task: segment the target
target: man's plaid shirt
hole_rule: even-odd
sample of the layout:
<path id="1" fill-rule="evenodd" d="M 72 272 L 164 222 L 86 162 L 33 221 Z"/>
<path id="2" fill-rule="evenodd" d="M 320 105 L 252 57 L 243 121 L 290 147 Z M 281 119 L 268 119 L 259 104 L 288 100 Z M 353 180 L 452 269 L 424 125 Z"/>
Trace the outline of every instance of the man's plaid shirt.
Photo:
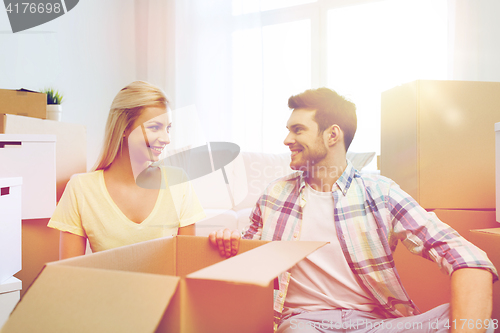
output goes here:
<path id="1" fill-rule="evenodd" d="M 486 269 L 494 274 L 494 280 L 498 279 L 497 272 L 485 253 L 464 239 L 454 230 L 438 219 L 434 213 L 427 212 L 395 183 L 388 178 L 376 175 L 361 175 L 348 160 L 348 165 L 332 189 L 335 208 L 334 217 L 337 235 L 347 262 L 361 286 L 365 288 L 380 305 L 388 317 L 396 317 L 407 316 L 420 313 L 403 287 L 396 269 L 392 254 L 399 240 L 413 253 L 436 262 L 441 269 L 448 274 L 459 268 L 472 267 Z M 250 225 L 244 233 L 243 239 L 280 240 L 300 240 L 303 207 L 306 203 L 304 196 L 305 181 L 302 172 L 298 171 L 271 183 L 259 199 L 250 216 Z M 279 276 L 279 290 L 275 290 L 275 329 L 279 322 L 290 278 L 289 272 Z"/>

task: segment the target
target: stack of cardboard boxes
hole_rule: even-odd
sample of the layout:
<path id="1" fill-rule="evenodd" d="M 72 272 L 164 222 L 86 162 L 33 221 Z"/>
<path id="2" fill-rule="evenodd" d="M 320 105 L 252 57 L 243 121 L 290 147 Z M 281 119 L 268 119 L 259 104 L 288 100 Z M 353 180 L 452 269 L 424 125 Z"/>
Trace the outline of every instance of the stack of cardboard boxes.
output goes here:
<path id="1" fill-rule="evenodd" d="M 419 80 L 390 89 L 382 94 L 382 133 L 380 166 L 381 174 L 394 180 L 424 208 L 435 213 L 441 220 L 451 226 L 467 239 L 485 251 L 498 269 L 500 265 L 500 234 L 495 212 L 495 123 L 500 122 L 500 82 L 436 81 Z M 421 310 L 425 311 L 440 304 L 450 302 L 449 277 L 438 274 L 435 264 L 414 258 L 403 249 L 398 249 L 395 254 L 396 267 L 404 267 L 405 275 L 401 277 L 410 295 Z M 494 283 L 493 318 L 500 319 L 500 283 Z"/>
<path id="2" fill-rule="evenodd" d="M 19 218 L 19 233 L 6 235 L 2 233 L 10 243 L 2 242 L 2 246 L 9 244 L 19 244 L 19 261 L 14 260 L 16 253 L 12 248 L 7 252 L 2 251 L 1 256 L 10 262 L 18 262 L 13 281 L 21 296 L 38 274 L 46 262 L 58 260 L 59 233 L 46 226 L 63 191 L 68 180 L 73 174 L 86 171 L 86 150 L 85 127 L 81 125 L 64 123 L 45 119 L 46 111 L 46 94 L 23 90 L 0 90 L 0 177 L 19 177 L 20 197 L 22 209 Z M 7 216 L 4 210 L 0 210 L 1 219 Z M 5 292 L 6 288 L 0 284 L 0 293 Z M 8 267 L 2 264 L 1 269 Z M 21 280 L 24 287 L 21 291 Z"/>

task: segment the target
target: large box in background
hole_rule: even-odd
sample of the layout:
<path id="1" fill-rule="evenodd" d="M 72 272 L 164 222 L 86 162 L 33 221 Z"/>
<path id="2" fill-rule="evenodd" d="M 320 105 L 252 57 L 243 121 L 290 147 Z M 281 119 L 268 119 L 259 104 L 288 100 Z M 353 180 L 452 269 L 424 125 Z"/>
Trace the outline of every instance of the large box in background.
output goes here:
<path id="1" fill-rule="evenodd" d="M 46 114 L 47 98 L 45 93 L 30 91 L 25 89 L 15 90 L 0 89 L 0 113 L 14 114 L 21 116 L 26 116 L 44 119 L 46 118 Z"/>
<path id="2" fill-rule="evenodd" d="M 0 177 L 23 177 L 22 206 L 22 219 L 30 219 L 50 217 L 55 209 L 56 203 L 56 186 L 55 177 L 56 173 L 55 156 L 55 148 L 56 136 L 50 135 L 0 134 Z"/>
<path id="3" fill-rule="evenodd" d="M 438 265 L 432 261 L 410 253 L 403 244 L 398 244 L 394 256 L 395 263 L 403 285 L 411 298 L 422 312 L 428 311 L 442 304 L 450 302 L 451 292 L 450 277 L 439 270 Z M 479 247 L 480 243 L 477 243 L 475 238 L 471 229 L 495 228 L 498 224 L 495 220 L 495 212 L 491 210 L 484 211 L 464 210 L 451 210 L 439 209 L 433 211 L 440 220 L 450 226 L 466 239 Z M 500 268 L 499 263 L 494 261 L 490 253 L 486 253 L 498 269 Z M 495 290 L 500 290 L 500 282 L 494 284 Z"/>
<path id="4" fill-rule="evenodd" d="M 201 333 L 206 332 L 273 332 L 273 291 L 275 277 L 326 243 L 322 242 L 297 242 L 289 241 L 271 242 L 242 240 L 239 255 L 226 260 L 222 259 L 217 249 L 213 248 L 206 237 L 179 236 L 163 238 L 47 264 L 22 299 L 3 328 L 2 333 L 17 332 L 167 332 Z"/>
<path id="5" fill-rule="evenodd" d="M 500 122 L 495 124 L 495 138 L 496 136 L 495 142 L 496 154 L 495 152 L 496 158 L 495 156 L 496 162 L 495 161 L 496 166 L 496 218 L 497 222 L 500 222 Z"/>
<path id="6" fill-rule="evenodd" d="M 492 228 L 486 229 L 471 230 L 470 240 L 480 248 L 485 251 L 490 259 L 498 270 L 500 271 L 500 228 Z M 500 321 L 500 282 L 497 281 L 493 286 L 493 307 L 492 318 Z"/>
<path id="7" fill-rule="evenodd" d="M 495 143 L 494 124 L 500 121 L 500 82 L 437 81 L 419 80 L 390 89 L 382 93 L 381 124 L 381 174 L 394 180 L 426 209 L 495 209 Z"/>
<path id="8" fill-rule="evenodd" d="M 67 183 L 72 175 L 79 173 L 85 173 L 87 170 L 86 145 L 86 129 L 84 125 L 60 122 L 51 120 L 44 120 L 6 114 L 0 114 L 0 133 L 11 134 L 53 134 L 57 137 L 56 148 L 56 200 L 59 201 Z"/>
<path id="9" fill-rule="evenodd" d="M 15 177 L 11 178 L 0 178 L 0 284 L 9 279 L 16 273 L 22 269 L 22 249 L 21 226 L 21 207 L 22 177 Z"/>

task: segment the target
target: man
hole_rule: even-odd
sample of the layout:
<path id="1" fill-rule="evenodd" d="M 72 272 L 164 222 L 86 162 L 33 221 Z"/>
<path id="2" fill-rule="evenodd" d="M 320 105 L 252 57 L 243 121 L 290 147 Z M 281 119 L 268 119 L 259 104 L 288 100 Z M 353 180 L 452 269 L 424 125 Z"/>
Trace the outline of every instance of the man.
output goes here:
<path id="1" fill-rule="evenodd" d="M 243 235 L 244 239 L 329 241 L 330 243 L 312 254 L 279 277 L 279 292 L 275 293 L 275 327 L 279 325 L 278 332 L 436 332 L 458 331 L 484 332 L 486 327 L 493 327 L 489 320 L 492 309 L 492 280 L 498 279 L 496 270 L 483 252 L 465 240 L 432 213 L 428 213 L 392 181 L 382 176 L 362 175 L 346 160 L 346 152 L 356 132 L 355 105 L 328 88 L 306 91 L 289 99 L 288 104 L 293 111 L 287 123 L 289 132 L 284 142 L 291 151 L 291 166 L 296 172 L 271 183 L 258 201 L 250 217 L 250 225 Z M 447 304 L 420 314 L 402 286 L 395 268 L 392 253 L 399 240 L 412 252 L 434 261 L 451 275 L 451 306 Z M 240 237 L 239 232 L 226 229 L 210 234 L 209 239 L 225 257 L 237 254 Z M 473 325 L 462 325 L 464 318 Z"/>

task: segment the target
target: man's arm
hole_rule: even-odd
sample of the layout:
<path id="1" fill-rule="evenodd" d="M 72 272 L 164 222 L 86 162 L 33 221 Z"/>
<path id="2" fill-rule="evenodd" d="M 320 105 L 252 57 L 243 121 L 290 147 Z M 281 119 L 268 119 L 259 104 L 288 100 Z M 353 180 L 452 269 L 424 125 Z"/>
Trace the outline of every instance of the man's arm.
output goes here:
<path id="1" fill-rule="evenodd" d="M 485 326 L 491 325 L 490 321 L 492 310 L 492 274 L 487 270 L 472 268 L 462 268 L 453 272 L 451 278 L 451 316 L 450 320 L 451 332 L 485 332 Z"/>

